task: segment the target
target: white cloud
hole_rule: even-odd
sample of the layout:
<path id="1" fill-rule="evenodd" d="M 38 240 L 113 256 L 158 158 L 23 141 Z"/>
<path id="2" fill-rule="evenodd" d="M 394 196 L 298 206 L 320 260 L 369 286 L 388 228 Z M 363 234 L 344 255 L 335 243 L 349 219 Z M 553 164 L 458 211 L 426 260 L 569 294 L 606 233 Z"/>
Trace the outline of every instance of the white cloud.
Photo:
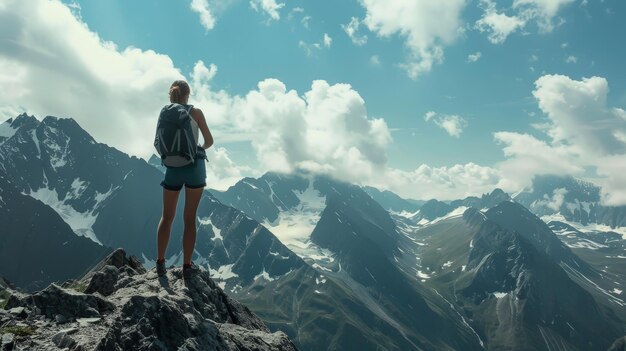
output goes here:
<path id="1" fill-rule="evenodd" d="M 482 57 L 482 53 L 480 52 L 476 52 L 476 53 L 468 55 L 467 60 L 468 63 L 472 63 L 477 61 Z"/>
<path id="2" fill-rule="evenodd" d="M 277 3 L 276 0 L 251 0 L 250 5 L 255 11 L 259 12 L 263 11 L 269 16 L 269 20 L 280 20 L 280 9 L 286 5 L 283 3 Z"/>
<path id="3" fill-rule="evenodd" d="M 571 55 L 569 56 L 565 59 L 566 64 L 567 63 L 577 63 L 577 57 L 572 55 Z"/>
<path id="4" fill-rule="evenodd" d="M 370 64 L 372 64 L 374 66 L 380 66 L 381 62 L 379 57 L 378 55 L 374 55 L 370 57 Z"/>
<path id="5" fill-rule="evenodd" d="M 363 22 L 369 29 L 381 37 L 390 37 L 396 35 L 402 37 L 409 52 L 406 61 L 401 65 L 412 79 L 416 79 L 419 75 L 429 72 L 434 65 L 443 61 L 444 46 L 451 44 L 463 30 L 463 25 L 461 17 L 461 12 L 467 2 L 463 0 L 433 1 L 429 0 L 359 0 L 366 10 L 366 16 Z"/>
<path id="6" fill-rule="evenodd" d="M 356 17 L 352 17 L 349 23 L 340 25 L 342 28 L 349 37 L 354 44 L 358 46 L 362 46 L 366 44 L 368 39 L 366 35 L 359 35 L 358 32 L 361 21 Z"/>
<path id="7" fill-rule="evenodd" d="M 305 52 L 307 56 L 312 56 L 316 52 L 325 48 L 330 48 L 332 44 L 332 38 L 325 32 L 323 36 L 319 42 L 313 43 L 310 44 L 302 40 L 299 41 L 298 46 Z"/>
<path id="8" fill-rule="evenodd" d="M 432 120 L 436 125 L 443 129 L 451 136 L 458 138 L 467 124 L 466 120 L 461 117 L 457 115 L 446 115 L 438 114 L 434 111 L 430 111 L 425 114 L 424 120 L 428 122 Z"/>
<path id="9" fill-rule="evenodd" d="M 220 190 L 225 190 L 245 176 L 249 176 L 256 172 L 248 167 L 242 167 L 235 164 L 231 159 L 226 149 L 222 147 L 212 147 L 207 150 L 207 156 L 210 161 L 206 164 L 207 174 L 207 186 L 210 188 Z"/>
<path id="10" fill-rule="evenodd" d="M 331 47 L 332 43 L 332 38 L 326 33 L 324 33 L 323 39 L 323 43 L 324 47 L 329 48 Z"/>
<path id="11" fill-rule="evenodd" d="M 381 173 L 379 177 L 371 181 L 371 185 L 384 189 L 388 189 L 406 197 L 425 200 L 429 199 L 450 200 L 462 198 L 473 195 L 478 195 L 491 192 L 500 183 L 502 176 L 501 172 L 495 168 L 482 166 L 470 162 L 466 164 L 459 164 L 449 167 L 433 167 L 423 164 L 412 171 L 404 171 L 390 168 Z"/>
<path id="12" fill-rule="evenodd" d="M 153 136 L 138 131 L 153 130 L 160 107 L 167 102 L 167 92 L 172 80 L 184 78 L 168 56 L 131 47 L 121 50 L 113 43 L 104 41 L 73 16 L 69 8 L 57 1 L 30 0 L 26 1 L 9 1 L 6 7 L 0 10 L 0 26 L 5 39 L 0 46 L 0 85 L 11 89 L 0 88 L 0 105 L 16 108 L 22 106 L 28 109 L 28 113 L 40 116 L 53 115 L 61 117 L 73 117 L 97 139 L 134 154 L 146 155 Z"/>
<path id="13" fill-rule="evenodd" d="M 208 0 L 192 0 L 190 6 L 190 7 L 194 12 L 198 13 L 200 17 L 200 21 L 203 27 L 208 31 L 214 28 L 215 24 L 215 18 L 209 7 Z"/>
<path id="14" fill-rule="evenodd" d="M 524 28 L 530 23 L 536 23 L 541 33 L 551 32 L 556 27 L 561 25 L 566 22 L 563 18 L 557 17 L 558 13 L 561 9 L 576 0 L 514 0 L 510 11 L 514 14 L 508 15 L 503 11 L 497 11 L 495 0 L 480 0 L 480 7 L 482 7 L 484 12 L 482 17 L 475 23 L 475 27 L 481 32 L 487 32 L 489 41 L 495 44 L 501 44 L 505 42 L 508 36 Z M 555 17 L 559 18 L 555 23 Z"/>
<path id="15" fill-rule="evenodd" d="M 254 132 L 252 139 L 252 144 L 263 167 L 267 169 L 285 172 L 300 168 L 331 174 L 341 179 L 353 181 L 360 181 L 369 177 L 378 169 L 383 168 L 386 162 L 386 148 L 391 139 L 385 120 L 368 117 L 363 99 L 347 84 L 330 85 L 324 81 L 314 81 L 310 89 L 301 96 L 294 90 L 288 90 L 282 82 L 274 79 L 268 79 L 259 83 L 258 89 L 250 92 L 244 97 L 236 99 L 231 115 L 234 122 L 240 128 Z"/>
<path id="16" fill-rule="evenodd" d="M 607 107 L 608 83 L 606 79 L 599 77 L 584 78 L 579 82 L 566 76 L 558 75 L 544 75 L 535 82 L 536 88 L 533 94 L 538 101 L 540 109 L 549 117 L 552 124 L 549 134 L 555 142 L 568 142 L 572 144 L 581 146 L 589 156 L 600 155 L 621 154 L 626 153 L 626 144 L 616 136 L 616 132 L 626 133 L 626 120 L 622 119 L 623 110 Z"/>
<path id="17" fill-rule="evenodd" d="M 513 8 L 518 10 L 518 16 L 522 18 L 527 22 L 532 20 L 536 22 L 541 32 L 551 32 L 555 27 L 564 23 L 564 19 L 559 18 L 555 25 L 554 19 L 562 8 L 576 1 L 574 0 L 513 0 Z"/>
<path id="18" fill-rule="evenodd" d="M 502 44 L 507 38 L 511 34 L 524 27 L 525 21 L 515 16 L 509 16 L 503 13 L 498 13 L 497 11 L 495 2 L 491 0 L 481 0 L 481 4 L 484 8 L 484 14 L 475 24 L 477 29 L 481 32 L 487 32 L 489 41 L 494 44 Z"/>
<path id="19" fill-rule="evenodd" d="M 548 207 L 554 211 L 559 211 L 564 201 L 565 196 L 568 191 L 564 188 L 554 189 L 552 196 L 548 196 L 548 194 L 544 194 L 542 200 L 537 200 L 535 205 Z"/>
<path id="20" fill-rule="evenodd" d="M 515 188 L 529 185 L 533 175 L 542 174 L 549 174 L 581 176 L 589 169 L 596 169 L 596 182 L 602 185 L 602 197 L 605 204 L 618 205 L 626 204 L 626 174 L 625 170 L 626 158 L 626 112 L 619 108 L 611 108 L 607 106 L 608 83 L 604 78 L 598 77 L 584 78 L 579 81 L 560 75 L 546 75 L 539 78 L 535 83 L 536 88 L 533 93 L 538 102 L 540 108 L 548 118 L 548 122 L 537 126 L 549 137 L 549 141 L 542 141 L 532 135 L 509 132 L 499 132 L 494 134 L 495 140 L 505 145 L 503 150 L 507 159 L 496 166 L 506 175 L 502 187 Z"/>

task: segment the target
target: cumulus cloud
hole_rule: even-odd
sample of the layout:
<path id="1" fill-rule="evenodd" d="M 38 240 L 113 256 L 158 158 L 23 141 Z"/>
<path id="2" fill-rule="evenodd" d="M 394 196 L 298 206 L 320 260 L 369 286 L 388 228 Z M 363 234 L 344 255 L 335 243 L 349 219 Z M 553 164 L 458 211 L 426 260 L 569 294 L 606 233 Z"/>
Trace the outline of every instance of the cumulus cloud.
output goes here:
<path id="1" fill-rule="evenodd" d="M 477 52 L 473 54 L 469 54 L 467 60 L 468 63 L 472 63 L 477 61 L 482 57 L 482 53 L 481 52 Z"/>
<path id="2" fill-rule="evenodd" d="M 362 46 L 366 44 L 368 39 L 366 35 L 361 35 L 358 33 L 359 27 L 361 23 L 359 19 L 353 16 L 348 24 L 342 24 L 341 26 L 344 31 L 349 37 L 354 44 L 358 46 Z"/>
<path id="3" fill-rule="evenodd" d="M 460 116 L 456 115 L 452 115 L 438 114 L 434 111 L 430 111 L 425 114 L 424 119 L 427 122 L 431 121 L 441 128 L 445 130 L 449 135 L 458 138 L 467 124 L 466 120 Z"/>
<path id="4" fill-rule="evenodd" d="M 280 20 L 280 9 L 286 5 L 283 3 L 277 3 L 276 0 L 251 0 L 250 5 L 255 11 L 260 12 L 265 12 L 269 16 L 269 20 Z"/>
<path id="5" fill-rule="evenodd" d="M 425 200 L 429 199 L 450 200 L 462 198 L 473 195 L 478 195 L 491 192 L 501 183 L 502 174 L 497 168 L 481 166 L 471 162 L 464 164 L 459 164 L 449 167 L 433 167 L 423 164 L 412 171 L 406 171 L 390 168 L 381 173 L 379 177 L 371 181 L 371 185 L 384 189 L 388 189 L 408 197 Z"/>
<path id="6" fill-rule="evenodd" d="M 525 19 L 525 21 L 535 21 L 542 32 L 551 32 L 555 27 L 565 22 L 561 19 L 555 23 L 554 20 L 560 10 L 567 5 L 575 2 L 575 0 L 514 0 L 513 4 L 513 8 L 517 10 L 520 17 Z"/>
<path id="7" fill-rule="evenodd" d="M 623 109 L 607 107 L 608 83 L 606 79 L 599 77 L 584 78 L 578 81 L 562 75 L 544 75 L 536 81 L 533 93 L 542 111 L 547 117 L 548 121 L 538 126 L 547 136 L 548 140 L 540 140 L 532 135 L 509 132 L 499 132 L 494 134 L 495 140 L 505 146 L 503 150 L 507 159 L 496 166 L 506 175 L 504 187 L 512 188 L 528 186 L 534 174 L 583 175 L 587 169 L 596 169 L 596 180 L 602 187 L 602 195 L 604 203 L 613 205 L 626 203 L 626 174 L 623 166 L 626 162 L 626 113 Z"/>
<path id="8" fill-rule="evenodd" d="M 399 66 L 406 70 L 409 77 L 416 79 L 419 75 L 429 72 L 435 64 L 442 63 L 444 56 L 444 47 L 452 43 L 462 31 L 463 25 L 461 17 L 461 12 L 466 2 L 462 0 L 434 1 L 425 0 L 359 0 L 366 11 L 366 16 L 363 22 L 371 31 L 382 37 L 390 37 L 396 35 L 402 37 L 408 50 L 407 60 Z"/>
<path id="9" fill-rule="evenodd" d="M 566 64 L 567 63 L 577 63 L 578 60 L 576 56 L 571 55 L 569 56 L 565 59 Z"/>
<path id="10" fill-rule="evenodd" d="M 102 40 L 97 34 L 90 31 L 85 24 L 77 20 L 66 6 L 57 1 L 30 0 L 26 1 L 9 1 L 6 7 L 0 9 L 0 26 L 5 39 L 0 47 L 0 104 L 15 109 L 26 107 L 29 113 L 39 116 L 53 115 L 61 117 L 73 117 L 97 139 L 134 154 L 146 155 L 151 136 L 136 131 L 153 129 L 156 117 L 167 96 L 167 89 L 173 80 L 184 78 L 168 56 L 132 47 L 120 49 L 113 43 Z"/>
<path id="11" fill-rule="evenodd" d="M 498 44 L 502 44 L 507 38 L 511 34 L 520 29 L 525 25 L 525 21 L 515 16 L 509 16 L 503 13 L 498 13 L 495 2 L 491 0 L 481 0 L 481 3 L 484 7 L 484 15 L 476 22 L 475 26 L 479 31 L 488 33 L 488 39 L 491 43 Z"/>
<path id="12" fill-rule="evenodd" d="M 508 11 L 513 14 L 508 15 L 503 11 L 497 11 L 495 0 L 480 0 L 480 6 L 483 10 L 483 15 L 475 24 L 475 28 L 482 32 L 487 33 L 489 41 L 495 44 L 503 44 L 509 36 L 519 30 L 523 29 L 530 23 L 535 23 L 538 27 L 541 33 L 551 32 L 555 27 L 564 23 L 564 19 L 557 17 L 559 10 L 576 0 L 514 0 L 512 6 Z M 558 21 L 554 22 L 556 17 Z"/>
<path id="13" fill-rule="evenodd" d="M 215 24 L 215 18 L 211 10 L 210 11 L 208 0 L 192 0 L 190 6 L 192 10 L 197 13 L 200 17 L 200 22 L 204 28 L 208 31 L 214 28 Z"/>
<path id="14" fill-rule="evenodd" d="M 288 172 L 298 169 L 304 169 L 320 173 L 327 173 L 344 180 L 361 181 L 386 164 L 386 148 L 391 139 L 389 129 L 383 119 L 370 118 L 367 114 L 364 102 L 360 95 L 347 84 L 330 85 L 324 81 L 314 81 L 310 89 L 301 96 L 294 90 L 288 90 L 285 84 L 275 79 L 268 79 L 259 83 L 258 88 L 248 93 L 245 97 L 237 98 L 231 115 L 240 129 L 254 131 L 251 142 L 257 154 L 257 158 L 264 168 L 277 171 Z"/>

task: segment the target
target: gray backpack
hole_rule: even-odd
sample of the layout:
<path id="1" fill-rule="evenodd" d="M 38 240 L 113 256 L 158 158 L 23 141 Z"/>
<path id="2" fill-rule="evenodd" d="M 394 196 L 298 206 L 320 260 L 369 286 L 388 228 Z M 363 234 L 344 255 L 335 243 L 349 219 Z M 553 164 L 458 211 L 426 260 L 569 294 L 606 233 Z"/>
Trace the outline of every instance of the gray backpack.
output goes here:
<path id="1" fill-rule="evenodd" d="M 155 136 L 154 145 L 161 158 L 163 165 L 167 167 L 182 167 L 193 164 L 195 162 L 198 149 L 193 133 L 191 125 L 191 116 L 192 104 L 187 108 L 179 103 L 173 103 L 163 107 L 160 113 Z"/>

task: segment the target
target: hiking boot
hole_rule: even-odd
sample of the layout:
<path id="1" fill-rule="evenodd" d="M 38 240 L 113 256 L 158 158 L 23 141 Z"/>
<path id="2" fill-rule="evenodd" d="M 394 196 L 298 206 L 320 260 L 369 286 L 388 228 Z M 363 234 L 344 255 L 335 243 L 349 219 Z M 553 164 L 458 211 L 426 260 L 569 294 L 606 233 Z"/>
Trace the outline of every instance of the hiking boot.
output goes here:
<path id="1" fill-rule="evenodd" d="M 193 277 L 199 273 L 200 272 L 200 268 L 196 265 L 192 263 L 190 266 L 184 265 L 182 270 L 184 279 L 189 279 Z"/>
<path id="2" fill-rule="evenodd" d="M 156 265 L 157 276 L 162 277 L 166 275 L 166 266 L 165 261 L 160 262 L 160 261 L 157 260 Z"/>

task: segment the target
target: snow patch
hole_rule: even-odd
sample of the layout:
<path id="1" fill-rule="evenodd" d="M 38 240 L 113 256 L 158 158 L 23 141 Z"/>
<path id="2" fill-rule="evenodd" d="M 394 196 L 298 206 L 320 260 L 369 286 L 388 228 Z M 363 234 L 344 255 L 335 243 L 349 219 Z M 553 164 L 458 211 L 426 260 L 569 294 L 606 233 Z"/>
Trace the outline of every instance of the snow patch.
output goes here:
<path id="1" fill-rule="evenodd" d="M 95 200 L 96 202 L 92 209 L 84 212 L 79 212 L 72 207 L 68 202 L 74 199 L 80 198 L 88 187 L 88 183 L 77 178 L 72 183 L 71 187 L 63 199 L 60 198 L 56 190 L 45 187 L 34 190 L 30 189 L 30 193 L 23 193 L 46 204 L 56 211 L 61 217 L 72 229 L 78 236 L 84 236 L 101 245 L 102 245 L 92 228 L 97 218 L 100 205 L 106 198 L 112 194 L 115 189 L 111 188 L 105 193 L 100 193 L 96 191 Z"/>
<path id="2" fill-rule="evenodd" d="M 214 234 L 214 237 L 210 239 L 214 241 L 215 241 L 219 239 L 223 242 L 223 237 L 221 234 L 221 229 L 217 228 L 212 222 L 210 218 L 211 217 L 202 217 L 198 219 L 201 226 L 210 226 Z"/>
<path id="3" fill-rule="evenodd" d="M 420 270 L 418 270 L 417 273 L 417 277 L 423 279 L 430 279 L 431 277 L 430 275 L 425 273 Z"/>
<path id="4" fill-rule="evenodd" d="M 1 124 L 0 125 L 0 137 L 7 138 L 7 139 L 13 136 L 17 130 L 17 128 L 13 128 L 9 122 L 8 123 L 8 120 Z"/>
<path id="5" fill-rule="evenodd" d="M 622 235 L 622 238 L 626 240 L 626 227 L 620 227 L 612 228 L 607 225 L 594 223 L 590 223 L 586 225 L 576 222 L 571 222 L 565 219 L 563 215 L 559 213 L 556 214 L 541 216 L 541 218 L 545 223 L 549 223 L 551 221 L 556 221 L 565 223 L 571 226 L 575 229 L 581 232 L 589 234 L 593 234 L 597 232 L 614 232 Z"/>
<path id="6" fill-rule="evenodd" d="M 262 224 L 272 231 L 280 241 L 299 255 L 308 253 L 301 249 L 309 247 L 309 238 L 318 221 L 325 206 L 326 198 L 319 193 L 313 186 L 313 180 L 309 179 L 308 187 L 302 192 L 295 191 L 295 194 L 298 198 L 300 203 L 292 208 L 280 212 L 278 218 L 274 224 L 266 221 Z M 272 202 L 274 197 L 273 190 L 271 190 Z"/>
<path id="7" fill-rule="evenodd" d="M 211 278 L 218 280 L 226 280 L 237 277 L 239 276 L 231 270 L 234 264 L 230 264 L 221 266 L 216 270 L 210 269 L 209 271 L 211 275 Z"/>
<path id="8" fill-rule="evenodd" d="M 263 271 L 257 275 L 255 276 L 253 280 L 256 280 L 260 278 L 263 278 L 268 281 L 273 281 L 276 279 L 272 277 L 271 277 L 267 271 L 263 267 Z"/>
<path id="9" fill-rule="evenodd" d="M 505 297 L 505 296 L 509 294 L 506 292 L 493 292 L 493 294 L 496 298 L 500 299 Z"/>

